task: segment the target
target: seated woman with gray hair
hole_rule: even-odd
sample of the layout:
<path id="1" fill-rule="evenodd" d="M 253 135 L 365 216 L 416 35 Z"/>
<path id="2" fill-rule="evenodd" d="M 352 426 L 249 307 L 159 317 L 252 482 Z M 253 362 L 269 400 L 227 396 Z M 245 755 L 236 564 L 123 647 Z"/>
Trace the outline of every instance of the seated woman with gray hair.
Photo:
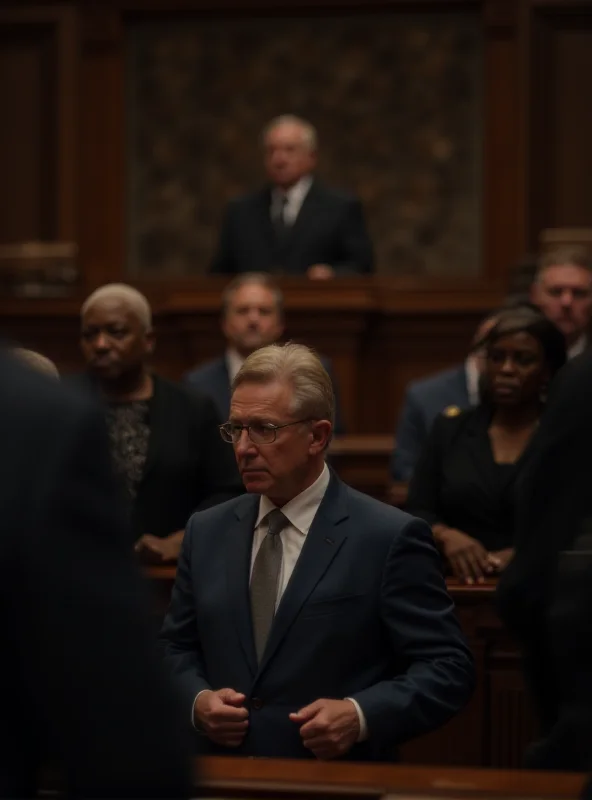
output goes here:
<path id="1" fill-rule="evenodd" d="M 153 561 L 175 561 L 178 555 L 186 523 L 193 512 L 225 500 L 244 492 L 234 459 L 219 437 L 217 416 L 212 401 L 199 393 L 187 390 L 153 373 L 147 365 L 155 345 L 150 306 L 146 298 L 133 287 L 123 284 L 109 284 L 94 291 L 83 305 L 81 311 L 81 348 L 89 368 L 81 383 L 98 394 L 104 406 L 114 464 L 130 504 L 131 527 L 138 551 Z"/>

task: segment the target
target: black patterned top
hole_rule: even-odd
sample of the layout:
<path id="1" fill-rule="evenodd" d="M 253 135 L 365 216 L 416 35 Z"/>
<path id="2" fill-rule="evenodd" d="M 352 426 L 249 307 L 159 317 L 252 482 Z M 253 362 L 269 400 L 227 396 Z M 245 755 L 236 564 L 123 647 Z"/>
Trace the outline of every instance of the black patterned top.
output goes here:
<path id="1" fill-rule="evenodd" d="M 133 401 L 121 403 L 109 403 L 106 410 L 106 419 L 109 432 L 111 453 L 116 472 L 122 479 L 131 499 L 135 500 L 138 486 L 143 476 L 147 456 L 150 433 L 149 416 L 149 401 Z"/>

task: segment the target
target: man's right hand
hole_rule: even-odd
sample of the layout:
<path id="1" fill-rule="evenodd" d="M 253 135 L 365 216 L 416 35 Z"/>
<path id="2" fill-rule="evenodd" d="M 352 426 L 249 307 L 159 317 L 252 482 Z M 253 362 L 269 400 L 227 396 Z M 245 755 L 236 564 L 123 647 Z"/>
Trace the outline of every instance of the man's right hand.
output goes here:
<path id="1" fill-rule="evenodd" d="M 242 743 L 248 729 L 248 710 L 243 706 L 246 699 L 245 695 L 227 687 L 217 691 L 206 690 L 200 693 L 195 702 L 194 709 L 194 716 L 197 724 L 210 740 L 220 745 L 228 747 L 238 747 Z"/>
<path id="2" fill-rule="evenodd" d="M 483 582 L 484 578 L 494 573 L 494 567 L 490 561 L 488 552 L 481 543 L 461 531 L 450 527 L 440 531 L 437 537 L 443 552 L 455 576 L 466 583 Z"/>

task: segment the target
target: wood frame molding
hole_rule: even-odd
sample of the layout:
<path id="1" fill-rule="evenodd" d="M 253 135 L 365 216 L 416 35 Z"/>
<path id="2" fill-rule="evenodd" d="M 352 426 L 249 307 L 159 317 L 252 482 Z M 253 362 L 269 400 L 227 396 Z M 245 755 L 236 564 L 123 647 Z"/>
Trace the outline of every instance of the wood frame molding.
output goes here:
<path id="1" fill-rule="evenodd" d="M 56 57 L 55 118 L 55 195 L 50 202 L 55 203 L 55 231 L 57 239 L 63 241 L 77 241 L 77 216 L 78 194 L 76 182 L 78 163 L 78 80 L 79 68 L 77 41 L 78 37 L 76 9 L 69 4 L 61 4 L 0 7 L 0 25 L 46 26 L 51 29 L 55 42 Z"/>

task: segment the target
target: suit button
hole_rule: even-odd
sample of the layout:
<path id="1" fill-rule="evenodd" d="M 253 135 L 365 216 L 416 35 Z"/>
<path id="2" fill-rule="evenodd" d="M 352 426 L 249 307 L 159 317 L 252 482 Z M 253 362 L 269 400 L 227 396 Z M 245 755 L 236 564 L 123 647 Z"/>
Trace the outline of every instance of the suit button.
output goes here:
<path id="1" fill-rule="evenodd" d="M 263 706 L 264 704 L 262 699 L 257 697 L 255 697 L 251 699 L 251 705 L 252 709 L 256 710 L 260 710 Z"/>

